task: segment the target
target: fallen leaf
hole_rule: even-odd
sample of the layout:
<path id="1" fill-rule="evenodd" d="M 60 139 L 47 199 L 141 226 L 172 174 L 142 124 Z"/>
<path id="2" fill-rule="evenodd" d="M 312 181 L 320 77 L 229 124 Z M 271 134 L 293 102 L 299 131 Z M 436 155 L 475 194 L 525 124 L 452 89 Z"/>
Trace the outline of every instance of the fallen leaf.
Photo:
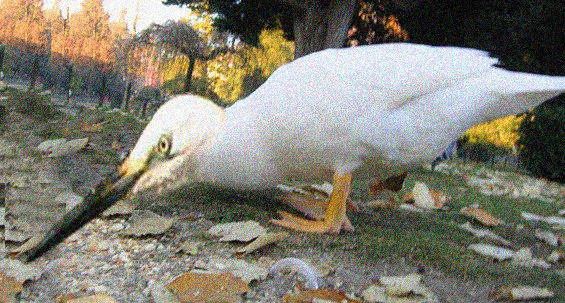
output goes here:
<path id="1" fill-rule="evenodd" d="M 4 225 L 6 224 L 5 217 L 5 207 L 0 207 L 0 227 L 6 226 Z"/>
<path id="2" fill-rule="evenodd" d="M 494 258 L 496 260 L 501 261 L 509 259 L 514 256 L 514 251 L 504 248 L 492 245 L 484 244 L 471 244 L 468 248 L 474 251 L 479 254 L 490 257 Z"/>
<path id="3" fill-rule="evenodd" d="M 284 272 L 294 271 L 298 276 L 304 280 L 304 287 L 307 289 L 318 289 L 318 275 L 316 271 L 312 267 L 302 260 L 297 258 L 283 258 L 275 263 L 269 270 L 269 274 L 274 275 Z"/>
<path id="4" fill-rule="evenodd" d="M 23 282 L 18 282 L 15 278 L 9 277 L 4 273 L 0 272 L 0 302 L 20 302 L 17 299 L 17 295 L 23 291 Z"/>
<path id="5" fill-rule="evenodd" d="M 126 200 L 119 200 L 113 205 L 102 213 L 102 217 L 120 216 L 124 215 L 128 215 L 132 214 L 135 209 L 136 205 Z"/>
<path id="6" fill-rule="evenodd" d="M 25 264 L 21 261 L 7 258 L 0 260 L 0 272 L 5 274 L 7 276 L 13 278 L 20 283 L 24 283 L 25 281 L 38 279 L 41 275 L 41 271 L 36 267 L 32 264 Z"/>
<path id="7" fill-rule="evenodd" d="M 127 235 L 133 236 L 154 235 L 158 235 L 163 233 L 167 231 L 174 223 L 177 220 L 173 218 L 168 218 L 160 216 L 150 211 L 146 210 L 133 211 L 132 215 L 127 222 L 130 224 L 130 227 L 122 232 L 122 234 Z"/>
<path id="8" fill-rule="evenodd" d="M 285 239 L 289 236 L 288 232 L 276 232 L 272 233 L 267 233 L 260 236 L 250 243 L 244 247 L 237 250 L 236 254 L 240 257 L 244 256 L 256 250 L 266 246 L 274 243 L 279 242 Z"/>
<path id="9" fill-rule="evenodd" d="M 180 303 L 180 302 L 176 295 L 174 294 L 162 284 L 160 283 L 153 283 L 147 288 L 149 288 L 151 295 L 152 300 L 153 299 L 154 303 Z M 153 282 L 155 281 L 149 281 L 151 282 L 149 283 Z"/>
<path id="10" fill-rule="evenodd" d="M 518 286 L 516 287 L 506 286 L 498 289 L 491 295 L 495 300 L 508 300 L 519 301 L 534 300 L 552 298 L 555 294 L 547 288 L 543 288 L 528 286 Z"/>
<path id="11" fill-rule="evenodd" d="M 366 301 L 369 303 L 375 303 L 386 302 L 388 301 L 388 297 L 386 294 L 386 289 L 385 287 L 374 284 L 372 284 L 366 289 L 362 292 L 361 297 Z"/>
<path id="12" fill-rule="evenodd" d="M 68 211 L 75 207 L 77 205 L 81 203 L 83 199 L 84 198 L 71 192 L 69 190 L 68 192 L 64 192 L 58 195 L 54 198 L 55 203 L 60 204 L 66 205 L 66 211 Z"/>
<path id="13" fill-rule="evenodd" d="M 58 302 L 62 303 L 118 303 L 118 301 L 117 301 L 111 297 L 105 294 L 96 294 L 94 295 L 76 298 L 63 299 Z"/>
<path id="14" fill-rule="evenodd" d="M 21 245 L 16 248 L 12 249 L 10 252 L 11 255 L 17 255 L 27 251 L 35 247 L 40 243 L 44 236 L 44 235 L 45 234 L 41 233 L 35 235 L 29 239 Z"/>
<path id="15" fill-rule="evenodd" d="M 551 265 L 545 261 L 537 258 L 534 258 L 532 252 L 530 248 L 526 247 L 520 249 L 515 252 L 513 257 L 511 263 L 515 265 L 524 267 L 531 268 L 535 267 L 543 269 L 547 269 L 551 268 Z"/>
<path id="16" fill-rule="evenodd" d="M 178 277 L 166 286 L 168 289 L 178 296 L 180 302 L 185 303 L 200 302 L 204 303 L 209 302 L 224 302 L 228 303 L 235 302 L 242 302 L 241 296 L 250 290 L 248 285 L 238 278 L 229 273 L 215 274 L 196 273 L 188 272 Z"/>
<path id="17" fill-rule="evenodd" d="M 56 157 L 73 153 L 77 152 L 83 149 L 87 146 L 89 139 L 87 138 L 76 139 L 67 141 L 68 140 L 64 139 L 60 139 L 48 140 L 40 143 L 37 149 L 41 152 L 48 154 L 48 157 Z"/>
<path id="18" fill-rule="evenodd" d="M 385 291 L 387 295 L 391 296 L 402 297 L 407 296 L 411 294 L 421 294 L 421 282 L 422 276 L 419 274 L 410 274 L 403 276 L 384 276 L 379 278 L 378 282 L 385 287 Z"/>
<path id="19" fill-rule="evenodd" d="M 399 175 L 389 177 L 382 181 L 374 180 L 369 183 L 369 191 L 371 197 L 375 197 L 385 190 L 389 190 L 395 192 L 397 192 L 402 189 L 405 179 L 407 175 L 407 171 Z"/>
<path id="20" fill-rule="evenodd" d="M 109 120 L 105 120 L 107 121 L 103 121 L 93 124 L 84 123 L 80 125 L 80 127 L 81 131 L 86 132 L 96 132 L 102 129 L 103 126 L 109 122 Z"/>
<path id="21" fill-rule="evenodd" d="M 214 226 L 207 231 L 213 236 L 222 237 L 218 240 L 226 242 L 233 241 L 248 242 L 262 235 L 266 232 L 265 228 L 261 226 L 258 222 L 254 221 L 247 221 L 243 222 L 235 222 L 220 224 Z"/>
<path id="22" fill-rule="evenodd" d="M 231 258 L 233 259 L 218 258 L 212 257 L 207 263 L 201 264 L 195 264 L 195 267 L 204 269 L 206 271 L 198 271 L 198 268 L 192 272 L 205 273 L 230 273 L 234 276 L 242 279 L 243 282 L 248 283 L 255 280 L 259 281 L 265 279 L 269 272 L 267 268 L 257 264 L 253 264 L 243 260 Z"/>
<path id="23" fill-rule="evenodd" d="M 544 231 L 540 229 L 536 229 L 535 232 L 535 237 L 539 239 L 550 245 L 554 246 L 558 246 L 559 244 L 559 237 L 552 232 L 550 231 Z"/>
<path id="24" fill-rule="evenodd" d="M 559 263 L 565 261 L 565 250 L 561 249 L 557 249 L 553 251 L 552 252 L 547 258 L 548 261 L 552 263 Z"/>
<path id="25" fill-rule="evenodd" d="M 388 199 L 379 199 L 371 201 L 366 203 L 366 206 L 375 209 L 398 209 L 400 206 L 400 204 L 396 202 L 394 198 L 390 198 Z"/>
<path id="26" fill-rule="evenodd" d="M 403 199 L 405 202 L 413 200 L 415 206 L 425 209 L 437 209 L 442 208 L 445 204 L 449 202 L 449 198 L 444 194 L 442 192 L 430 190 L 425 183 L 416 181 L 413 189 L 411 193 L 404 196 Z"/>
<path id="27" fill-rule="evenodd" d="M 296 294 L 288 294 L 283 297 L 283 301 L 286 303 L 310 303 L 314 302 L 335 303 L 362 303 L 362 301 L 349 298 L 349 297 L 342 292 L 338 290 L 319 289 L 317 290 L 307 290 L 301 291 Z"/>
<path id="28" fill-rule="evenodd" d="M 507 240 L 497 235 L 493 232 L 487 229 L 476 229 L 472 226 L 470 222 L 466 222 L 466 223 L 459 225 L 460 228 L 467 231 L 471 233 L 476 237 L 481 238 L 485 238 L 493 240 L 498 242 L 506 246 L 511 246 L 512 244 Z"/>
<path id="29" fill-rule="evenodd" d="M 202 245 L 203 245 L 202 242 L 198 242 L 192 241 L 189 240 L 182 243 L 178 249 L 177 252 L 183 252 L 188 254 L 189 255 L 193 256 L 197 255 Z"/>
<path id="30" fill-rule="evenodd" d="M 526 212 L 522 212 L 521 214 L 522 218 L 530 221 L 537 222 L 544 222 L 550 224 L 559 225 L 565 227 L 565 218 L 561 217 L 553 216 L 547 216 L 547 217 L 539 215 Z"/>
<path id="31" fill-rule="evenodd" d="M 490 227 L 497 226 L 503 223 L 504 222 L 500 219 L 494 216 L 485 210 L 479 208 L 469 207 L 463 207 L 460 211 L 460 213 L 466 216 L 474 219 L 483 225 L 486 226 Z"/>
<path id="32" fill-rule="evenodd" d="M 428 211 L 428 210 L 417 207 L 415 205 L 406 203 L 404 203 L 399 206 L 399 209 L 407 210 L 408 211 L 420 213 L 424 213 L 424 212 Z"/>

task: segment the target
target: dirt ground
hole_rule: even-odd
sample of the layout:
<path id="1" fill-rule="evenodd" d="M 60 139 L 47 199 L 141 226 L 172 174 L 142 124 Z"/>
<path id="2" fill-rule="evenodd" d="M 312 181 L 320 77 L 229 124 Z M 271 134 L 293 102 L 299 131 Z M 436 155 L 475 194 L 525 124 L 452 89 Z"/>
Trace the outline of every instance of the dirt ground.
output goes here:
<path id="1" fill-rule="evenodd" d="M 20 302 L 55 302 L 57 297 L 66 294 L 84 295 L 103 292 L 120 302 L 154 302 L 152 291 L 155 284 L 164 285 L 182 273 L 207 266 L 211 262 L 227 264 L 235 259 L 233 251 L 243 246 L 241 243 L 221 242 L 207 234 L 208 229 L 218 223 L 254 219 L 271 231 L 283 230 L 268 223 L 268 219 L 276 216 L 276 207 L 271 209 L 267 206 L 275 201 L 270 193 L 216 193 L 213 189 L 187 188 L 157 196 L 137 197 L 138 209 L 148 209 L 162 216 L 176 218 L 173 228 L 160 235 L 136 237 L 122 235 L 129 225 L 128 215 L 96 219 L 33 264 L 42 272 L 40 279 L 25 282 Z M 11 111 L 5 118 L 0 143 L 0 182 L 10 183 L 6 196 L 6 218 L 9 223 L 4 230 L 8 249 L 15 247 L 30 236 L 44 230 L 65 212 L 65 197 L 71 194 L 83 196 L 106 174 L 112 171 L 119 160 L 106 162 L 100 161 L 99 152 L 112 149 L 112 142 L 121 136 L 124 150 L 133 143 L 138 133 L 125 129 L 123 133 L 110 136 L 93 132 L 84 134 L 91 139 L 86 150 L 69 155 L 53 158 L 40 154 L 36 148 L 45 138 L 40 137 L 41 130 L 56 122 L 35 120 L 24 114 Z M 393 255 L 378 261 L 354 244 L 363 237 L 372 236 L 364 234 L 363 219 L 369 216 L 377 216 L 377 222 L 387 224 L 386 214 L 375 214 L 375 210 L 362 209 L 359 213 L 350 215 L 358 231 L 352 234 L 332 235 L 314 235 L 291 232 L 289 238 L 243 257 L 247 263 L 267 269 L 280 259 L 290 257 L 301 259 L 313 266 L 322 276 L 318 279 L 322 288 L 335 289 L 358 296 L 380 276 L 419 273 L 423 274 L 423 283 L 438 298 L 438 302 L 491 302 L 487 295 L 493 290 L 493 285 L 446 275 L 432 266 L 420 264 L 401 255 Z M 243 302 L 281 302 L 284 294 L 293 292 L 296 280 L 294 275 L 266 276 L 250 283 L 251 290 L 243 296 Z M 189 253 L 179 250 L 185 244 L 198 247 L 195 252 Z M 418 220 L 416 215 L 408 215 L 409 220 Z"/>

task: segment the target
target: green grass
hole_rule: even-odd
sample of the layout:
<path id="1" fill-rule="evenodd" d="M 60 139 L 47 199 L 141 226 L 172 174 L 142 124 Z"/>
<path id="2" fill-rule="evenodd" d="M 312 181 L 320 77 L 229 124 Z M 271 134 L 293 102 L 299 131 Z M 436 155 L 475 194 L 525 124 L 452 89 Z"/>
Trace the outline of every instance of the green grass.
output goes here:
<path id="1" fill-rule="evenodd" d="M 535 257 L 544 258 L 554 249 L 534 238 L 534 229 L 547 226 L 530 223 L 520 218 L 520 214 L 524 211 L 544 215 L 555 215 L 562 205 L 523 198 L 515 199 L 503 196 L 488 196 L 481 193 L 476 188 L 468 187 L 460 177 L 425 171 L 418 171 L 410 175 L 402 192 L 406 192 L 412 188 L 415 180 L 425 182 L 430 188 L 442 191 L 452 197 L 449 210 L 420 214 L 413 214 L 398 210 L 378 210 L 373 214 L 354 214 L 350 216 L 359 233 L 357 249 L 376 261 L 384 259 L 392 261 L 401 257 L 414 265 L 419 264 L 434 268 L 452 276 L 493 286 L 525 284 L 534 286 L 547 287 L 556 292 L 556 296 L 552 302 L 565 302 L 565 277 L 559 275 L 553 270 L 529 269 L 512 265 L 508 262 L 494 262 L 467 249 L 471 243 L 489 243 L 488 240 L 475 238 L 469 233 L 456 226 L 470 220 L 458 213 L 462 207 L 477 203 L 484 209 L 505 221 L 503 226 L 492 228 L 492 231 L 516 244 L 516 248 L 533 247 Z M 515 229 L 518 224 L 524 225 L 524 229 L 520 230 Z M 478 226 L 476 222 L 472 224 Z"/>

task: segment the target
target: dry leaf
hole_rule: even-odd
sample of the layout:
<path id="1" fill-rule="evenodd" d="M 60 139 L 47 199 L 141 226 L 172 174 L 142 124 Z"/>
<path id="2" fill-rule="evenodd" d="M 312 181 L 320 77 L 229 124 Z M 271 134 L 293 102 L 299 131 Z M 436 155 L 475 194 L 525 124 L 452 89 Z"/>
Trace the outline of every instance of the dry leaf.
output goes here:
<path id="1" fill-rule="evenodd" d="M 553 292 L 546 288 L 542 288 L 529 286 L 522 286 L 514 287 L 506 286 L 498 289 L 492 295 L 493 299 L 498 300 L 508 300 L 519 301 L 534 300 L 550 298 L 554 296 Z"/>
<path id="2" fill-rule="evenodd" d="M 286 303 L 310 303 L 315 302 L 334 303 L 362 303 L 362 301 L 349 298 L 349 297 L 342 292 L 338 290 L 319 289 L 317 290 L 305 290 L 300 292 L 296 294 L 288 294 L 283 297 L 283 301 Z"/>
<path id="3" fill-rule="evenodd" d="M 110 121 L 108 120 L 104 121 L 103 121 L 93 124 L 84 123 L 80 125 L 80 127 L 81 131 L 86 132 L 95 132 L 101 130 L 104 125 Z"/>
<path id="4" fill-rule="evenodd" d="M 552 263 L 559 263 L 565 261 L 565 250 L 559 249 L 553 251 L 552 252 L 547 258 L 548 261 Z"/>
<path id="5" fill-rule="evenodd" d="M 0 227 L 6 226 L 4 225 L 6 224 L 5 217 L 5 207 L 0 207 Z M 2 198 L 0 198 L 0 199 L 4 199 Z"/>
<path id="6" fill-rule="evenodd" d="M 507 246 L 511 246 L 512 244 L 507 240 L 497 235 L 491 231 L 487 229 L 476 229 L 472 226 L 470 222 L 467 222 L 458 226 L 464 230 L 468 231 L 471 233 L 476 237 L 481 238 L 485 238 L 493 240 L 499 242 L 503 245 Z"/>
<path id="7" fill-rule="evenodd" d="M 175 295 L 161 283 L 157 283 L 150 279 L 148 289 L 149 289 L 154 303 L 180 303 L 176 295 Z"/>
<path id="8" fill-rule="evenodd" d="M 290 235 L 286 232 L 276 232 L 272 233 L 267 233 L 260 236 L 250 243 L 244 247 L 236 251 L 236 254 L 240 257 L 244 256 L 256 250 L 266 246 L 273 243 L 279 242 L 287 238 Z"/>
<path id="9" fill-rule="evenodd" d="M 19 302 L 16 300 L 16 296 L 23 291 L 23 287 L 22 282 L 15 281 L 16 279 L 9 277 L 4 273 L 0 272 L 0 302 Z"/>
<path id="10" fill-rule="evenodd" d="M 531 268 L 535 267 L 543 269 L 547 269 L 551 268 L 551 265 L 543 260 L 536 258 L 534 258 L 532 252 L 530 248 L 526 247 L 520 249 L 515 252 L 512 258 L 512 264 L 519 266 Z"/>
<path id="11" fill-rule="evenodd" d="M 118 301 L 117 301 L 111 297 L 105 294 L 96 294 L 94 295 L 76 298 L 64 299 L 58 302 L 63 303 L 118 303 Z"/>
<path id="12" fill-rule="evenodd" d="M 281 272 L 287 271 L 295 271 L 297 275 L 305 281 L 304 286 L 307 289 L 318 289 L 318 276 L 316 271 L 305 262 L 303 260 L 296 258 L 283 258 L 275 263 L 269 270 L 269 274 L 276 275 Z"/>
<path id="13" fill-rule="evenodd" d="M 18 247 L 13 249 L 10 251 L 10 255 L 15 256 L 13 255 L 18 255 L 27 251 L 35 247 L 40 243 L 44 236 L 44 235 L 45 234 L 41 233 L 35 235 Z"/>
<path id="14" fill-rule="evenodd" d="M 386 288 L 378 285 L 373 284 L 363 291 L 361 295 L 364 300 L 370 303 L 372 303 L 387 302 L 388 298 L 386 294 Z"/>
<path id="15" fill-rule="evenodd" d="M 490 227 L 497 226 L 503 223 L 504 222 L 500 219 L 492 215 L 488 212 L 484 210 L 479 208 L 469 207 L 463 207 L 460 211 L 460 213 L 466 216 L 474 219 L 483 225 L 486 226 Z"/>
<path id="16" fill-rule="evenodd" d="M 539 215 L 526 212 L 522 212 L 521 214 L 522 218 L 530 221 L 537 222 L 541 221 L 550 224 L 557 225 L 565 227 L 565 218 L 561 217 L 553 216 L 548 216 L 546 217 Z"/>
<path id="17" fill-rule="evenodd" d="M 14 278 L 17 282 L 23 283 L 28 280 L 34 280 L 38 279 L 41 275 L 41 270 L 36 267 L 32 264 L 25 264 L 18 260 L 8 258 L 0 260 L 0 273 L 4 273 L 6 276 Z"/>
<path id="18" fill-rule="evenodd" d="M 209 302 L 224 302 L 228 303 L 235 302 L 241 302 L 241 296 L 246 293 L 249 289 L 248 285 L 238 278 L 229 273 L 215 274 L 201 274 L 188 272 L 178 277 L 166 286 L 166 287 L 179 297 L 180 302 L 185 303 L 200 302 L 204 303 Z"/>
<path id="19" fill-rule="evenodd" d="M 545 242 L 550 245 L 554 246 L 558 246 L 559 244 L 559 237 L 550 231 L 544 231 L 540 229 L 536 229 L 535 232 L 535 237 Z"/>
<path id="20" fill-rule="evenodd" d="M 427 209 L 436 209 L 441 208 L 451 200 L 443 193 L 439 191 L 430 190 L 425 183 L 420 182 L 416 181 L 413 189 L 411 193 L 404 195 L 402 199 L 405 202 L 414 201 L 414 205 L 420 208 Z"/>
<path id="21" fill-rule="evenodd" d="M 369 191 L 371 197 L 375 197 L 385 190 L 389 190 L 395 192 L 397 192 L 402 189 L 405 179 L 407 175 L 407 171 L 402 174 L 398 175 L 389 177 L 382 181 L 374 180 L 369 183 Z"/>
<path id="22" fill-rule="evenodd" d="M 256 263 L 254 264 L 248 263 L 247 261 L 233 258 L 232 259 L 216 258 L 212 257 L 206 264 L 195 264 L 195 267 L 205 269 L 206 271 L 201 271 L 195 270 L 192 272 L 205 273 L 222 273 L 229 272 L 234 276 L 240 278 L 243 282 L 248 283 L 255 280 L 259 281 L 265 279 L 269 272 L 267 268 Z"/>
<path id="23" fill-rule="evenodd" d="M 150 211 L 144 210 L 140 210 L 138 211 L 134 211 L 128 222 L 130 225 L 130 227 L 122 232 L 122 234 L 127 235 L 137 236 L 150 235 L 156 235 L 161 234 L 167 231 L 173 225 L 176 220 L 173 218 L 168 218 L 160 216 Z"/>
<path id="24" fill-rule="evenodd" d="M 66 206 L 66 211 L 70 210 L 83 201 L 83 197 L 77 195 L 70 191 L 69 191 L 61 193 L 54 198 L 55 203 L 60 204 L 62 204 Z"/>
<path id="25" fill-rule="evenodd" d="M 386 294 L 390 296 L 403 297 L 412 294 L 420 294 L 422 286 L 421 283 L 422 276 L 419 274 L 411 274 L 403 276 L 384 276 L 379 278 L 379 283 L 385 287 Z"/>
<path id="26" fill-rule="evenodd" d="M 113 205 L 102 213 L 102 217 L 120 216 L 124 215 L 128 215 L 132 214 L 135 209 L 136 205 L 135 204 L 125 200 L 119 200 Z"/>
<path id="27" fill-rule="evenodd" d="M 56 157 L 73 153 L 77 152 L 83 149 L 87 146 L 89 139 L 87 138 L 76 139 L 67 141 L 68 140 L 64 139 L 60 139 L 48 140 L 40 143 L 37 149 L 41 152 L 49 154 L 48 157 Z"/>
<path id="28" fill-rule="evenodd" d="M 471 244 L 468 248 L 474 251 L 479 254 L 490 257 L 494 258 L 496 260 L 501 261 L 512 258 L 514 256 L 514 252 L 512 250 L 492 245 L 484 244 Z"/>
<path id="29" fill-rule="evenodd" d="M 234 222 L 215 225 L 207 231 L 213 236 L 221 237 L 218 241 L 226 241 L 224 242 L 235 241 L 248 242 L 264 234 L 266 231 L 258 222 L 254 221 L 247 221 L 243 222 Z"/>
<path id="30" fill-rule="evenodd" d="M 398 209 L 400 206 L 400 204 L 396 202 L 394 198 L 390 198 L 388 199 L 379 199 L 371 201 L 366 203 L 366 206 L 375 209 Z"/>

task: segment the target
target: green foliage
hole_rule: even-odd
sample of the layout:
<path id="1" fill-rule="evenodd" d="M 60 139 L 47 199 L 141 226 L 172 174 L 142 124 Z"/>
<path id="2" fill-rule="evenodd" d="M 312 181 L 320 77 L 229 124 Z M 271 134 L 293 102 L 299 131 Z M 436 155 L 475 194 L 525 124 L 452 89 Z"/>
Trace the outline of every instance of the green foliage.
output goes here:
<path id="1" fill-rule="evenodd" d="M 497 147 L 505 149 L 511 149 L 515 146 L 519 136 L 518 130 L 525 116 L 521 115 L 519 116 L 509 116 L 475 126 L 470 129 L 463 135 L 462 139 L 468 143 L 473 144 L 490 144 Z"/>
<path id="2" fill-rule="evenodd" d="M 560 97 L 545 103 L 526 115 L 524 122 L 520 128 L 521 136 L 519 142 L 521 149 L 521 155 L 526 168 L 538 176 L 565 183 L 565 97 Z"/>
<path id="3" fill-rule="evenodd" d="M 284 38 L 282 30 L 264 30 L 259 38 L 260 43 L 258 47 L 252 47 L 246 46 L 239 48 L 236 52 L 230 53 L 220 56 L 209 64 L 208 69 L 208 73 L 214 93 L 220 98 L 228 102 L 234 102 L 239 99 L 248 95 L 268 78 L 272 72 L 281 65 L 292 60 L 294 56 L 294 48 L 293 43 Z"/>
<path id="4" fill-rule="evenodd" d="M 42 95 L 31 92 L 11 91 L 9 98 L 7 103 L 14 107 L 19 113 L 30 115 L 39 120 L 44 121 L 57 117 L 61 114 L 57 110 L 56 106 L 48 102 L 49 95 Z"/>

